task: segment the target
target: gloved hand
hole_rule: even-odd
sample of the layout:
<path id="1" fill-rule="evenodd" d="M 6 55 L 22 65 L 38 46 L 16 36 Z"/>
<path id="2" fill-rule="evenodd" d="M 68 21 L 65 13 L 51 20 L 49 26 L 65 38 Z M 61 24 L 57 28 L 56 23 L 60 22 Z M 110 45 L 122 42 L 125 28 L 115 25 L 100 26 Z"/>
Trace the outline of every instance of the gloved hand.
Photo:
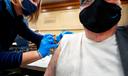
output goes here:
<path id="1" fill-rule="evenodd" d="M 47 35 L 44 35 L 43 39 L 42 39 L 39 47 L 38 52 L 42 58 L 50 54 L 50 49 L 53 48 L 54 48 L 54 49 L 58 47 L 58 46 L 59 45 L 54 43 L 54 39 L 53 35 L 49 34 L 45 34 Z"/>
<path id="2" fill-rule="evenodd" d="M 65 34 L 72 34 L 74 33 L 69 31 L 65 31 L 63 32 L 62 32 L 58 35 L 56 37 L 56 42 L 58 43 L 62 38 Z"/>

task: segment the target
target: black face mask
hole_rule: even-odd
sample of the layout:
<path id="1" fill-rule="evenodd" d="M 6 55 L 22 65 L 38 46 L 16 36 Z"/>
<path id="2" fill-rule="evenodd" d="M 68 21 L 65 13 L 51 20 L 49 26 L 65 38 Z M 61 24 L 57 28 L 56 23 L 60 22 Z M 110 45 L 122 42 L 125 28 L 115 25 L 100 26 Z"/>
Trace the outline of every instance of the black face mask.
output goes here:
<path id="1" fill-rule="evenodd" d="M 22 10 L 24 15 L 27 16 L 31 15 L 33 13 L 37 10 L 37 6 L 33 4 L 30 0 L 23 0 L 22 5 L 23 5 L 23 9 Z"/>
<path id="2" fill-rule="evenodd" d="M 80 21 L 83 25 L 84 27 L 93 32 L 97 33 L 101 33 L 106 31 L 110 29 L 116 24 L 118 23 L 121 17 L 121 9 L 118 5 L 110 3 L 108 3 L 103 0 L 95 0 L 95 2 L 94 2 L 88 7 L 82 10 L 79 15 Z"/>

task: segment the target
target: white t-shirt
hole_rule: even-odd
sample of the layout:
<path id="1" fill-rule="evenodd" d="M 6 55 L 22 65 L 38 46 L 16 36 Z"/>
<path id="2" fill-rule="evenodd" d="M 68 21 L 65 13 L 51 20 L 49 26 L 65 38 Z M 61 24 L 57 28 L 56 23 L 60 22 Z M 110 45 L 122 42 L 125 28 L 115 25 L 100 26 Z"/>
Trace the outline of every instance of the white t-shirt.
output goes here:
<path id="1" fill-rule="evenodd" d="M 60 43 L 61 45 L 61 50 L 58 61 L 56 68 L 56 76 L 124 76 L 122 67 L 119 54 L 117 45 L 115 35 L 112 36 L 105 40 L 101 42 L 95 42 L 91 40 L 86 38 L 85 33 L 79 33 L 77 34 L 65 35 Z"/>

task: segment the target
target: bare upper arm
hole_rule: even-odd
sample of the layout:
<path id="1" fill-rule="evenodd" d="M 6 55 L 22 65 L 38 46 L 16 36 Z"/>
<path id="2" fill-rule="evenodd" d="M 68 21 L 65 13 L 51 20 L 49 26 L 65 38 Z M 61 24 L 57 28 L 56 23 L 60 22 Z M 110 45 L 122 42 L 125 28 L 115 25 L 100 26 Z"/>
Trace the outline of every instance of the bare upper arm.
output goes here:
<path id="1" fill-rule="evenodd" d="M 60 45 L 56 50 L 53 55 L 47 68 L 45 72 L 44 76 L 55 76 L 56 66 L 59 55 L 61 50 Z"/>

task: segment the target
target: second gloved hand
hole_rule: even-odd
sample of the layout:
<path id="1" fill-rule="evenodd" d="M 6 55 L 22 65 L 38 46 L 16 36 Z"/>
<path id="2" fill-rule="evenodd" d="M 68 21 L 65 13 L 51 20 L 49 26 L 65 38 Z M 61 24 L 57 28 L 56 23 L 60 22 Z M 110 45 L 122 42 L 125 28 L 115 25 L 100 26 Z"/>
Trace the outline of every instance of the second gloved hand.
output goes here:
<path id="1" fill-rule="evenodd" d="M 63 32 L 56 36 L 56 42 L 58 43 L 62 38 L 65 34 L 73 34 L 73 32 L 67 31 L 63 31 Z"/>
<path id="2" fill-rule="evenodd" d="M 38 51 L 40 55 L 42 58 L 50 54 L 50 49 L 53 48 L 54 48 L 54 49 L 58 47 L 58 44 L 55 44 L 54 41 L 54 36 L 50 34 L 46 34 L 46 36 L 45 34 L 42 40 L 41 39 L 40 45 Z"/>

